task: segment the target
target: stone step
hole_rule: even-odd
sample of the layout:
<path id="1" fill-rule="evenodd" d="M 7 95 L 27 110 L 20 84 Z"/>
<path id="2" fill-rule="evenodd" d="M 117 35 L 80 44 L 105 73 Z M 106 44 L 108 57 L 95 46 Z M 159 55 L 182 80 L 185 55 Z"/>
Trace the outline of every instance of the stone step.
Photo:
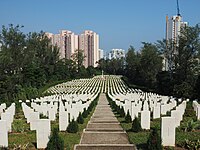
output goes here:
<path id="1" fill-rule="evenodd" d="M 132 144 L 78 144 L 80 145 L 75 145 L 75 146 L 74 150 L 136 150 L 136 147 Z"/>
<path id="2" fill-rule="evenodd" d="M 123 130 L 124 129 L 117 128 L 111 129 L 113 128 L 86 128 L 85 131 L 98 132 L 122 132 Z"/>
<path id="3" fill-rule="evenodd" d="M 95 123 L 89 122 L 86 129 L 89 128 L 89 129 L 96 128 L 107 128 L 116 129 L 114 128 L 118 129 L 122 129 L 121 125 L 118 123 Z"/>
<path id="4" fill-rule="evenodd" d="M 80 144 L 129 144 L 128 137 L 126 133 L 127 132 L 96 132 L 88 131 L 84 131 L 81 139 Z"/>
<path id="5" fill-rule="evenodd" d="M 114 118 L 104 118 L 106 119 L 102 118 L 91 118 L 90 122 L 91 121 L 93 123 L 118 123 L 118 120 Z"/>

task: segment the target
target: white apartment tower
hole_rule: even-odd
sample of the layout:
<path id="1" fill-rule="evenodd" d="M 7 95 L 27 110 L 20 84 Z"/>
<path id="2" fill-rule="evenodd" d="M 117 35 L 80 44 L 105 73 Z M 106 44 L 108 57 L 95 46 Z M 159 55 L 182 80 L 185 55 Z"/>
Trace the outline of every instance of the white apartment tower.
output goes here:
<path id="1" fill-rule="evenodd" d="M 125 58 L 125 50 L 121 49 L 113 49 L 109 52 L 108 57 L 110 60 L 113 59 L 118 59 Z"/>
<path id="2" fill-rule="evenodd" d="M 63 58 L 71 59 L 71 55 L 75 52 L 76 49 L 78 49 L 78 35 L 76 35 L 71 31 L 65 30 L 61 30 L 60 33 L 60 56 L 61 60 Z"/>
<path id="3" fill-rule="evenodd" d="M 98 34 L 94 32 L 89 30 L 85 30 L 80 36 L 79 34 L 79 49 L 84 51 L 83 52 L 85 57 L 84 63 L 83 63 L 85 67 L 92 66 L 97 67 L 97 62 L 99 59 L 99 36 Z"/>
<path id="4" fill-rule="evenodd" d="M 189 24 L 187 22 L 183 22 L 182 20 L 182 16 L 178 13 L 178 15 L 173 16 L 169 18 L 166 15 L 166 45 L 167 49 L 164 60 L 164 66 L 163 70 L 167 71 L 172 69 L 174 65 L 174 56 L 178 54 L 176 47 L 179 45 L 179 38 L 181 34 L 181 28 L 185 27 Z"/>
<path id="5" fill-rule="evenodd" d="M 65 59 L 63 58 L 71 59 L 71 55 L 75 52 L 76 49 L 78 49 L 78 35 L 76 35 L 71 31 L 65 30 L 61 30 L 59 34 L 45 33 L 47 36 L 51 41 L 52 45 L 60 47 L 59 48 L 59 54 L 60 59 Z"/>

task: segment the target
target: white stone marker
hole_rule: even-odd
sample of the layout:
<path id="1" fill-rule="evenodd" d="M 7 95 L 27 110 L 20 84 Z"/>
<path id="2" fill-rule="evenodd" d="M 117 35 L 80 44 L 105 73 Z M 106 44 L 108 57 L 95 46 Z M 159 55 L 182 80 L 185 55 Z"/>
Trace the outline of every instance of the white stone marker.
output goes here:
<path id="1" fill-rule="evenodd" d="M 36 130 L 37 128 L 37 123 L 39 120 L 39 112 L 33 112 L 29 114 L 30 118 L 30 130 Z"/>
<path id="2" fill-rule="evenodd" d="M 37 123 L 36 135 L 37 143 L 37 147 L 38 149 L 43 148 L 43 149 L 47 147 L 47 143 L 48 143 L 51 130 L 50 124 L 50 120 L 48 119 L 40 119 Z"/>
<path id="3" fill-rule="evenodd" d="M 68 112 L 66 111 L 61 112 L 63 111 L 59 112 L 59 131 L 66 131 L 67 127 L 69 123 L 68 118 Z"/>
<path id="4" fill-rule="evenodd" d="M 160 106 L 154 106 L 153 109 L 153 119 L 161 118 L 160 117 Z"/>
<path id="5" fill-rule="evenodd" d="M 198 106 L 197 107 L 197 119 L 200 120 L 200 105 Z"/>
<path id="6" fill-rule="evenodd" d="M 162 145 L 165 146 L 175 146 L 175 118 L 173 117 L 162 117 L 161 130 Z"/>
<path id="7" fill-rule="evenodd" d="M 4 120 L 0 120 L 0 147 L 8 147 L 8 137 L 7 122 Z"/>
<path id="8" fill-rule="evenodd" d="M 142 129 L 148 129 L 146 130 L 150 129 L 150 111 L 141 111 L 141 125 Z"/>
<path id="9" fill-rule="evenodd" d="M 1 116 L 1 120 L 5 120 L 7 124 L 7 131 L 10 132 L 12 131 L 12 125 L 11 127 L 12 122 L 11 118 L 12 120 L 11 113 L 2 113 Z"/>

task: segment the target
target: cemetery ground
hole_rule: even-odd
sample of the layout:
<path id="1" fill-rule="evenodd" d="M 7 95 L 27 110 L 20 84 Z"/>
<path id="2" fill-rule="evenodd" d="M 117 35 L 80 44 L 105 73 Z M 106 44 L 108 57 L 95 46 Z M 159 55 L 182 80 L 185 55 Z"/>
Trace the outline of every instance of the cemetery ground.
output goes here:
<path id="1" fill-rule="evenodd" d="M 98 100 L 100 93 L 104 93 L 107 94 L 107 98 L 114 113 L 124 130 L 126 131 L 129 138 L 129 142 L 136 145 L 138 149 L 146 150 L 148 146 L 147 142 L 150 134 L 153 128 L 157 128 L 160 135 L 163 128 L 162 127 L 162 118 L 170 117 L 174 119 L 174 122 L 169 122 L 173 125 L 175 141 L 170 140 L 176 147 L 164 147 L 165 150 L 176 149 L 196 149 L 200 148 L 200 119 L 200 107 L 197 101 L 188 101 L 184 99 L 178 99 L 171 97 L 159 95 L 155 93 L 150 93 L 144 92 L 138 89 L 134 89 L 130 88 L 121 80 L 121 76 L 100 76 L 89 79 L 81 79 L 56 85 L 48 89 L 51 96 L 44 97 L 22 102 L 15 102 L 15 111 L 14 119 L 12 123 L 12 131 L 8 131 L 8 149 L 37 149 L 37 141 L 38 141 L 36 133 L 39 131 L 30 131 L 30 125 L 26 116 L 28 110 L 28 115 L 38 112 L 39 120 L 43 119 L 50 120 L 50 112 L 56 108 L 56 114 L 55 112 L 56 119 L 50 121 L 51 132 L 55 128 L 60 128 L 59 135 L 64 141 L 64 149 L 73 149 L 75 144 L 79 144 L 83 132 L 95 109 L 93 106 L 88 116 L 84 120 L 84 124 L 78 124 L 79 128 L 78 133 L 69 133 L 65 130 L 61 131 L 62 122 L 60 122 L 61 115 L 66 112 L 71 115 L 67 120 L 73 118 L 77 118 L 77 112 L 83 112 L 83 108 L 89 109 L 90 104 L 95 100 Z M 113 108 L 113 103 L 121 110 L 123 109 L 125 116 L 129 112 L 132 119 L 137 116 L 140 124 L 143 125 L 142 130 L 136 133 L 132 131 L 132 122 L 126 124 L 125 117 Z M 2 114 L 8 113 L 10 104 L 7 104 L 7 109 L 0 106 L 0 108 L 1 119 L 4 121 Z M 143 126 L 145 125 L 142 121 L 142 113 L 147 111 L 149 116 L 143 116 L 143 119 L 150 127 Z M 174 112 L 179 115 L 174 117 Z M 179 125 L 174 123 L 178 121 Z M 1 112 L 3 108 L 5 112 Z M 45 115 L 47 111 L 49 115 Z M 26 106 L 26 111 L 23 107 Z M 44 113 L 43 110 L 47 110 Z"/>

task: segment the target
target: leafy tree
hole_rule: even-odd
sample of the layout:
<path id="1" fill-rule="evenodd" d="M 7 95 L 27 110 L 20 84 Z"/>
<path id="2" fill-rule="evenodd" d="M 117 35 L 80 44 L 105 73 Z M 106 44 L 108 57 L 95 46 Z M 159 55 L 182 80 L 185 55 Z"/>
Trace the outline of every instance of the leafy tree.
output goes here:
<path id="1" fill-rule="evenodd" d="M 56 128 L 54 128 L 52 133 L 49 139 L 49 141 L 47 145 L 47 150 L 64 150 L 64 140 L 60 137 L 58 133 L 58 129 Z"/>
<path id="2" fill-rule="evenodd" d="M 136 116 L 132 123 L 132 128 L 130 129 L 134 132 L 140 132 L 142 130 L 141 125 L 137 117 Z"/>
<path id="3" fill-rule="evenodd" d="M 148 147 L 149 150 L 162 150 L 163 149 L 162 146 L 161 142 L 161 138 L 158 132 L 158 129 L 156 128 L 154 128 L 151 132 L 148 139 L 147 143 Z"/>
<path id="4" fill-rule="evenodd" d="M 141 51 L 141 57 L 140 61 L 141 69 L 140 67 L 142 77 L 145 85 L 150 88 L 153 88 L 156 82 L 156 76 L 158 72 L 162 70 L 162 59 L 160 55 L 159 54 L 158 50 L 155 45 L 154 45 L 150 43 L 143 43 L 144 45 Z"/>
<path id="5" fill-rule="evenodd" d="M 120 110 L 120 115 L 121 117 L 125 117 L 125 112 L 123 107 L 121 107 Z"/>
<path id="6" fill-rule="evenodd" d="M 85 107 L 84 110 L 82 114 L 83 118 L 87 118 L 87 117 L 89 113 L 87 109 Z"/>
<path id="7" fill-rule="evenodd" d="M 132 121 L 132 119 L 130 115 L 129 111 L 128 109 L 127 115 L 125 117 L 125 122 L 127 123 L 131 123 Z"/>
<path id="8" fill-rule="evenodd" d="M 175 76 L 174 81 L 175 79 L 175 90 L 174 94 L 177 96 L 190 97 L 192 94 L 196 79 L 200 72 L 199 65 L 200 39 L 199 34 L 200 36 L 200 29 L 198 25 L 194 26 L 196 27 L 185 27 L 185 28 L 181 30 L 181 35 L 179 38 L 179 43 L 177 47 L 176 48 L 177 52 L 175 56 Z"/>
<path id="9" fill-rule="evenodd" d="M 79 124 L 83 124 L 84 123 L 84 119 L 81 113 L 79 111 L 79 117 L 78 115 L 77 121 Z"/>
<path id="10" fill-rule="evenodd" d="M 69 124 L 67 128 L 67 131 L 70 133 L 77 133 L 79 129 L 77 121 L 76 122 L 73 118 L 72 120 Z"/>
<path id="11" fill-rule="evenodd" d="M 71 56 L 73 61 L 74 61 L 77 67 L 77 71 L 80 72 L 81 67 L 82 67 L 86 56 L 84 55 L 84 51 L 82 50 L 77 49 L 76 51 L 75 49 L 75 53 Z"/>

